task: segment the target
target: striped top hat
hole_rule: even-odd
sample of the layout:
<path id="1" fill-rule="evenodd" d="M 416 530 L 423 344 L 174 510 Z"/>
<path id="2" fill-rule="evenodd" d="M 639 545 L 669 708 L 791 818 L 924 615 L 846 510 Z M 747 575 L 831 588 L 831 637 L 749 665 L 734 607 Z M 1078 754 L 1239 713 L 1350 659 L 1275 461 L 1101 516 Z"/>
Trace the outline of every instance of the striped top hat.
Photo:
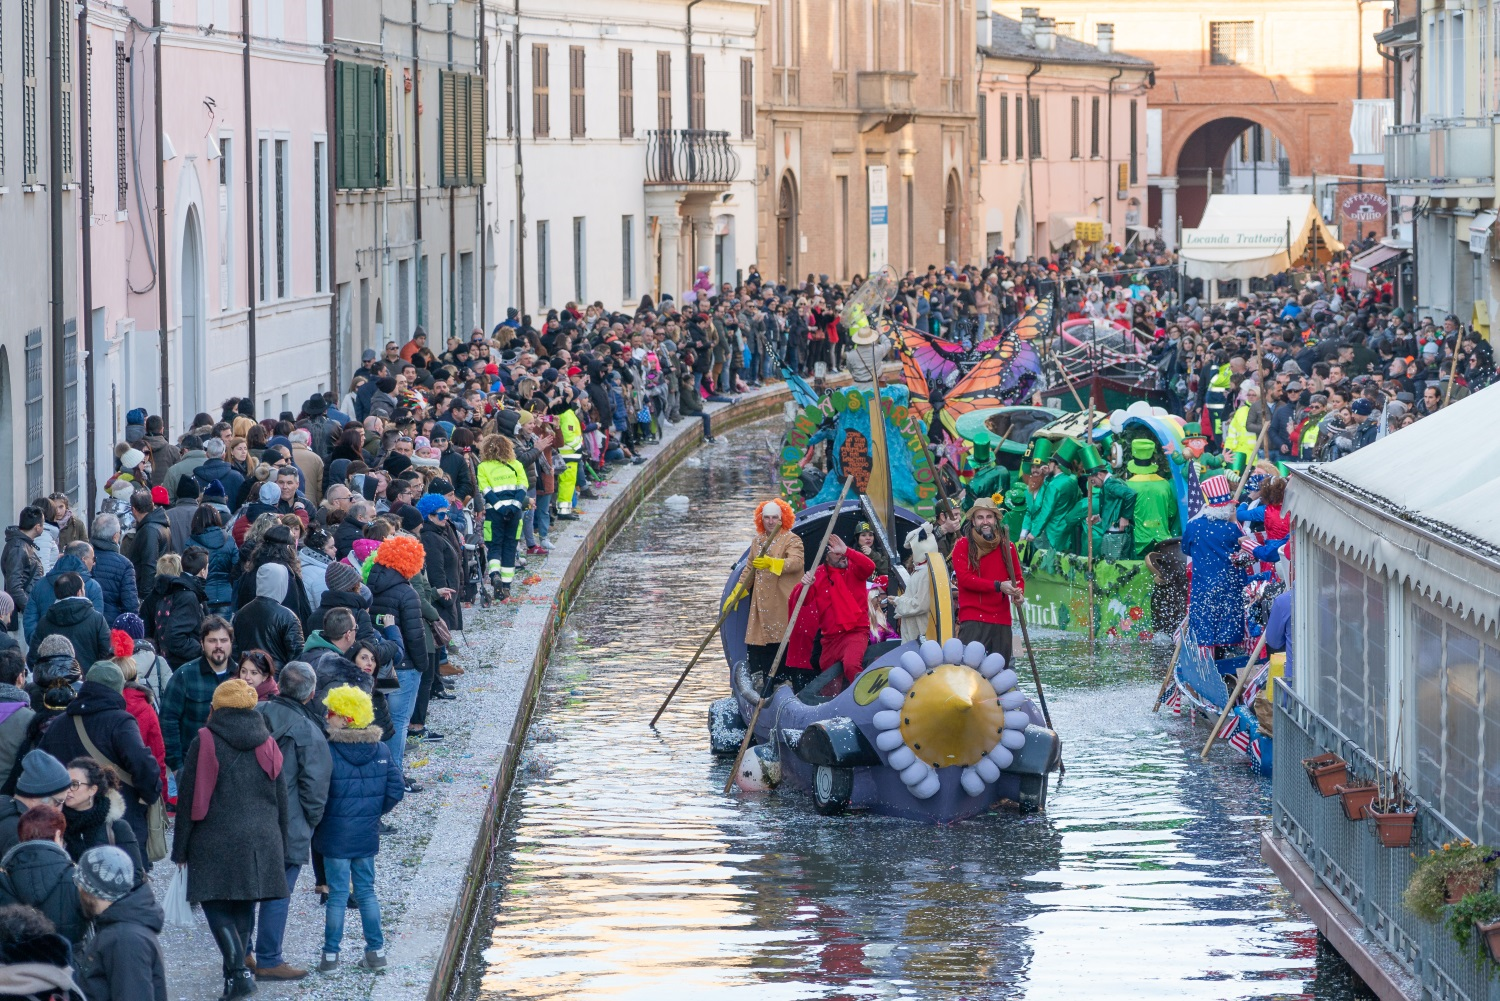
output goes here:
<path id="1" fill-rule="evenodd" d="M 1201 485 L 1201 490 L 1208 505 L 1216 507 L 1228 504 L 1232 497 L 1234 489 L 1229 479 L 1223 475 L 1217 475 L 1204 480 Z"/>

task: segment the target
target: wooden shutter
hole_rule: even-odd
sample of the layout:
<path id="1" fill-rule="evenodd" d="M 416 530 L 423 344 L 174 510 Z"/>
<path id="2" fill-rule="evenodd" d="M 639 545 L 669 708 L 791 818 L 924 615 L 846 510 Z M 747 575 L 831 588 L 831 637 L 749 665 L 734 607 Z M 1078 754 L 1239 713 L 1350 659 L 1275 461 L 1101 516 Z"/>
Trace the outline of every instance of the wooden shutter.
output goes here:
<path id="1" fill-rule="evenodd" d="M 483 76 L 470 76 L 470 97 L 469 116 L 470 128 L 468 137 L 470 146 L 468 183 L 472 186 L 482 186 L 485 178 L 487 146 L 487 96 Z"/>
<path id="2" fill-rule="evenodd" d="M 451 186 L 454 182 L 456 171 L 455 155 L 456 111 L 457 98 L 456 91 L 457 78 L 454 74 L 444 71 L 439 73 L 440 81 L 439 132 L 440 174 L 440 185 Z"/>
<path id="3" fill-rule="evenodd" d="M 548 137 L 550 133 L 550 115 L 549 104 L 550 92 L 549 81 L 548 46 L 539 44 L 533 44 L 533 126 L 534 136 L 540 138 Z"/>
<path id="4" fill-rule="evenodd" d="M 754 136 L 754 80 L 753 59 L 743 56 L 740 61 L 740 87 L 741 133 L 742 140 L 752 140 Z"/>
<path id="5" fill-rule="evenodd" d="M 375 115 L 374 89 L 375 83 L 375 66 L 357 66 L 357 169 L 356 186 L 362 188 L 375 187 L 377 183 L 378 161 L 376 150 L 378 131 Z"/>
<path id="6" fill-rule="evenodd" d="M 337 130 L 335 151 L 336 163 L 336 183 L 339 188 L 348 189 L 356 186 L 355 153 L 356 146 L 357 92 L 354 80 L 354 66 L 348 62 L 335 62 L 335 104 L 337 112 Z"/>
<path id="7" fill-rule="evenodd" d="M 572 46 L 569 51 L 570 105 L 570 136 L 574 138 L 584 137 L 586 133 L 585 68 L 585 49 L 580 46 Z"/>
<path id="8" fill-rule="evenodd" d="M 706 128 L 705 71 L 705 56 L 696 52 L 691 58 L 689 69 L 691 90 L 690 97 L 690 128 L 701 130 Z"/>
<path id="9" fill-rule="evenodd" d="M 621 49 L 618 54 L 619 65 L 618 69 L 619 81 L 619 133 L 621 138 L 632 138 L 634 132 L 633 61 L 633 50 Z"/>
<path id="10" fill-rule="evenodd" d="M 374 73 L 374 97 L 376 130 L 376 186 L 382 188 L 390 185 L 391 165 L 392 160 L 391 149 L 390 97 L 389 93 L 390 75 L 384 67 L 376 67 Z"/>
<path id="11" fill-rule="evenodd" d="M 671 116 L 671 54 L 667 51 L 658 51 L 657 59 L 658 129 L 665 132 L 672 128 Z"/>

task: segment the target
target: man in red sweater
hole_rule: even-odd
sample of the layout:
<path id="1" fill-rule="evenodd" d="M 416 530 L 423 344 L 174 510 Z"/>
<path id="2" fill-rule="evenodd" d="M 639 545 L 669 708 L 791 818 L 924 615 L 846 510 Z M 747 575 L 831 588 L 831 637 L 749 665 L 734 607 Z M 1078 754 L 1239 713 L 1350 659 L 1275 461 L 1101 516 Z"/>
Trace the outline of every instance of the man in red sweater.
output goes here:
<path id="1" fill-rule="evenodd" d="M 807 615 L 810 608 L 816 614 L 821 636 L 820 669 L 826 670 L 835 663 L 842 663 L 844 679 L 850 683 L 860 673 L 870 638 L 870 626 L 866 583 L 875 568 L 874 562 L 858 551 L 849 548 L 839 536 L 831 535 L 826 548 L 823 565 L 804 575 L 792 594 L 793 604 L 802 586 L 813 588 L 800 615 Z"/>
<path id="2" fill-rule="evenodd" d="M 998 507 L 988 498 L 980 498 L 969 512 L 963 536 L 954 544 L 951 560 L 958 588 L 958 638 L 965 643 L 978 640 L 988 651 L 1002 653 L 1009 662 L 1012 654 L 1012 602 L 1024 602 L 1024 582 L 1016 577 L 1020 564 L 1015 547 L 1004 540 L 1000 532 Z"/>

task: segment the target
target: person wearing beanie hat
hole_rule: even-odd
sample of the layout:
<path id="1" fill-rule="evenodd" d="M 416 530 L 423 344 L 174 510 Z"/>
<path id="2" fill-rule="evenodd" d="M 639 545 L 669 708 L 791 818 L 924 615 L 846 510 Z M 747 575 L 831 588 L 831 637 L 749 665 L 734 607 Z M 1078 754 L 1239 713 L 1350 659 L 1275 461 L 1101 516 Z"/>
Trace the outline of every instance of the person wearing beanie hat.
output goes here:
<path id="1" fill-rule="evenodd" d="M 133 863 L 126 852 L 117 847 L 106 845 L 88 849 L 79 859 L 73 876 L 84 911 L 93 919 L 93 935 L 84 941 L 77 955 L 78 982 L 89 1001 L 126 1001 L 130 999 L 163 999 L 167 997 L 165 966 L 159 936 L 166 920 L 149 884 L 136 883 Z"/>
<path id="2" fill-rule="evenodd" d="M 262 713 L 256 712 L 257 692 L 242 680 L 228 679 L 215 688 L 208 722 L 192 739 L 184 757 L 171 859 L 187 866 L 189 903 L 200 903 L 222 957 L 225 997 L 242 997 L 255 993 L 253 975 L 247 967 L 256 903 L 287 898 L 284 816 L 286 791 L 283 754 Z"/>
<path id="3" fill-rule="evenodd" d="M 111 660 L 104 660 L 93 663 L 85 676 L 85 681 L 99 684 L 113 691 L 118 694 L 123 692 L 125 681 L 121 668 Z"/>
<path id="4" fill-rule="evenodd" d="M 19 833 L 19 821 L 28 810 L 40 806 L 52 807 L 60 810 L 73 780 L 64 764 L 43 750 L 33 749 L 22 758 L 14 794 L 9 797 L 0 797 L 0 858 L 22 840 Z"/>
<path id="5" fill-rule="evenodd" d="M 145 461 L 146 457 L 144 452 L 137 448 L 132 447 L 126 450 L 120 457 L 120 468 L 123 475 L 128 475 L 143 485 L 150 485 L 137 476 L 136 472 Z"/>
<path id="6" fill-rule="evenodd" d="M 368 969 L 383 969 L 387 964 L 379 903 L 375 890 L 375 857 L 379 849 L 379 819 L 394 808 L 404 796 L 404 782 L 398 760 L 380 739 L 381 730 L 372 725 L 374 714 L 370 695 L 356 687 L 345 685 L 332 688 L 324 698 L 332 765 L 326 808 L 312 838 L 312 848 L 323 856 L 328 889 L 323 950 L 318 970 L 325 973 L 337 971 L 351 887 L 361 920 L 366 949 L 359 965 Z"/>
<path id="7" fill-rule="evenodd" d="M 330 590 L 357 594 L 363 581 L 360 572 L 345 562 L 337 561 L 328 565 L 325 575 L 325 586 Z"/>
<path id="8" fill-rule="evenodd" d="M 400 763 L 403 759 L 408 727 L 414 713 L 423 673 L 429 668 L 428 639 L 419 596 L 409 581 L 424 567 L 426 553 L 420 541 L 405 535 L 392 535 L 375 550 L 367 581 L 372 597 L 369 611 L 373 620 L 379 622 L 384 614 L 392 616 L 401 638 L 404 653 L 396 662 L 399 689 L 387 695 L 394 733 L 388 742 L 392 760 Z"/>

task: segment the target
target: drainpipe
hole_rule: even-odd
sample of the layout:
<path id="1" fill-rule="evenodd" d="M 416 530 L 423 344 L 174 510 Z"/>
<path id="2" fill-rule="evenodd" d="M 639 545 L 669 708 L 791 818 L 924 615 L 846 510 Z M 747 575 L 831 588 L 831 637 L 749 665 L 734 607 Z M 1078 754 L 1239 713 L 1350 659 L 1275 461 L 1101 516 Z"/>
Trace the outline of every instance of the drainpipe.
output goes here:
<path id="1" fill-rule="evenodd" d="M 168 274 L 165 199 L 164 120 L 162 66 L 164 47 L 164 25 L 161 12 L 161 0 L 153 0 L 153 22 L 156 38 L 156 56 L 154 68 L 156 150 L 156 194 L 158 279 L 157 288 L 160 319 L 159 352 L 159 371 L 161 399 L 161 414 L 165 431 L 170 429 L 169 312 L 167 285 Z"/>
<path id="2" fill-rule="evenodd" d="M 62 490 L 66 474 L 65 452 L 66 427 L 63 419 L 66 381 L 64 332 L 65 316 L 64 289 L 64 268 L 62 92 L 63 42 L 62 0 L 50 0 L 48 10 L 50 19 L 48 77 L 49 144 L 48 149 L 48 190 L 50 221 L 50 277 L 51 383 L 53 402 L 52 440 L 54 485 L 57 490 Z"/>
<path id="3" fill-rule="evenodd" d="M 427 272 L 422 264 L 423 250 L 423 219 L 421 101 L 418 0 L 411 0 L 411 68 L 413 103 L 414 183 L 414 251 L 413 266 L 419 279 Z M 398 341 L 409 340 L 414 327 L 401 331 Z M 420 290 L 425 297 L 431 290 L 424 285 Z M 424 304 L 419 300 L 415 305 L 420 313 Z M 408 318 L 402 317 L 402 322 L 406 323 Z"/>
<path id="4" fill-rule="evenodd" d="M 94 511 L 96 487 L 94 369 L 92 262 L 92 208 L 90 143 L 79 142 L 81 215 L 83 224 L 80 235 L 81 247 L 80 271 L 82 306 L 80 319 L 84 349 L 85 458 L 85 503 L 87 511 Z M 86 2 L 78 5 L 79 93 L 87 96 L 90 86 L 90 67 L 88 59 L 88 7 Z M 80 135 L 89 136 L 91 127 L 90 101 L 81 99 L 79 105 Z"/>
<path id="5" fill-rule="evenodd" d="M 244 112 L 244 146 L 246 205 L 246 239 L 248 330 L 247 337 L 248 359 L 248 392 L 253 406 L 257 391 L 257 300 L 256 221 L 255 152 L 257 144 L 253 131 L 250 0 L 242 0 L 242 81 Z"/>
<path id="6" fill-rule="evenodd" d="M 325 245 L 328 261 L 326 280 L 333 293 L 333 304 L 330 310 L 330 387 L 335 394 L 340 393 L 341 367 L 343 348 L 339 329 L 341 322 L 337 277 L 337 241 L 334 227 L 336 206 L 336 200 L 332 167 L 337 140 L 333 46 L 334 28 L 333 0 L 322 0 L 322 19 L 325 50 L 325 129 L 329 139 L 325 149 L 329 151 L 323 164 L 326 175 L 321 181 L 326 204 L 325 222 Z M 315 206 L 315 211 L 324 212 L 324 206 Z M 353 309 L 352 284 L 349 308 Z"/>
<path id="7" fill-rule="evenodd" d="M 1036 206 L 1034 192 L 1033 152 L 1030 148 L 1031 136 L 1029 117 L 1032 113 L 1031 90 L 1031 80 L 1042 69 L 1041 62 L 1035 62 L 1025 78 L 1026 112 L 1028 119 L 1024 129 L 1027 140 L 1027 147 L 1024 152 L 1027 178 L 1030 225 L 1031 231 L 1028 235 L 1028 243 L 1034 238 L 1036 217 L 1035 219 Z M 1032 256 L 1036 256 L 1036 248 L 1032 246 Z"/>
<path id="8" fill-rule="evenodd" d="M 520 86 L 521 46 L 520 0 L 514 0 L 514 42 L 511 67 L 514 147 L 515 158 L 514 171 L 516 194 L 516 210 L 515 214 L 517 262 L 516 280 L 518 319 L 526 315 L 525 258 L 525 231 L 523 153 L 522 136 Z"/>
<path id="9" fill-rule="evenodd" d="M 457 329 L 456 305 L 457 301 L 456 276 L 456 185 L 449 185 L 448 192 L 448 216 L 449 220 L 448 235 L 449 239 L 447 312 L 450 326 L 445 336 L 455 336 Z M 447 65 L 450 75 L 454 70 L 453 7 L 447 9 Z M 455 147 L 459 137 L 455 136 Z M 463 336 L 467 339 L 466 331 Z"/>
<path id="10" fill-rule="evenodd" d="M 1108 92 L 1107 151 L 1107 167 L 1105 197 L 1108 208 L 1108 220 L 1113 238 L 1113 210 L 1115 199 L 1113 189 L 1116 183 L 1113 156 L 1113 103 L 1115 82 L 1126 72 L 1121 66 L 1107 84 Z"/>
<path id="11" fill-rule="evenodd" d="M 479 187 L 476 210 L 478 270 L 476 276 L 479 300 L 479 326 L 488 332 L 487 268 L 488 264 L 486 231 L 487 227 L 487 169 Z M 478 7 L 478 49 L 479 67 L 485 94 L 490 95 L 490 67 L 486 7 L 482 2 Z M 483 148 L 487 168 L 488 164 L 488 113 L 483 123 L 484 135 Z M 486 110 L 491 106 L 486 100 Z"/>

